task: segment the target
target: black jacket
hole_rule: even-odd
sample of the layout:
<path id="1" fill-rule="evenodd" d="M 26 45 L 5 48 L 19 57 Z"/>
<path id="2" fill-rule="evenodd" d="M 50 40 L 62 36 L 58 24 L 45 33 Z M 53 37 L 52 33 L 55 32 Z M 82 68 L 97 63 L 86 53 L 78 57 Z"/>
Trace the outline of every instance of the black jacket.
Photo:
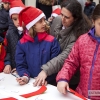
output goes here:
<path id="1" fill-rule="evenodd" d="M 13 22 L 10 17 L 9 15 L 9 11 L 8 11 L 3 8 L 0 10 L 0 36 L 4 38 L 5 36 L 5 34 L 4 34 L 8 29 L 10 27 L 14 26 Z"/>
<path id="2" fill-rule="evenodd" d="M 23 34 L 20 35 L 18 32 L 17 28 L 14 26 L 13 26 L 9 27 L 9 28 L 6 35 L 7 41 L 8 42 L 7 49 L 7 54 L 5 58 L 5 65 L 11 65 L 12 69 L 16 67 L 15 60 L 15 56 L 16 46 L 18 41 L 22 36 Z"/>
<path id="3" fill-rule="evenodd" d="M 38 8 L 43 11 L 46 16 L 46 20 L 47 19 L 51 16 L 52 10 L 52 4 L 51 6 L 47 5 L 42 5 L 44 4 L 39 3 L 39 0 L 36 0 L 36 8 Z"/>
<path id="4" fill-rule="evenodd" d="M 86 5 L 85 4 L 84 12 L 89 18 L 91 16 L 96 5 L 95 2 L 90 3 L 92 4 Z"/>

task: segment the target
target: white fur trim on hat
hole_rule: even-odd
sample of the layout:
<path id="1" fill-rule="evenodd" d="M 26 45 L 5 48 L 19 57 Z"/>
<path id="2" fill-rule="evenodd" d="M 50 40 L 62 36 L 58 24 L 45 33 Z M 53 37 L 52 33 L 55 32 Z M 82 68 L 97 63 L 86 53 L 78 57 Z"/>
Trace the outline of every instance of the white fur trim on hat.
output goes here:
<path id="1" fill-rule="evenodd" d="M 52 13 L 51 17 L 57 17 L 58 15 L 59 14 L 53 13 Z"/>
<path id="2" fill-rule="evenodd" d="M 41 13 L 39 16 L 32 21 L 26 25 L 26 27 L 28 30 L 37 22 L 43 17 L 45 17 L 44 13 Z"/>
<path id="3" fill-rule="evenodd" d="M 22 32 L 23 31 L 23 27 L 20 27 L 20 25 L 17 29 Z"/>
<path id="4" fill-rule="evenodd" d="M 14 7 L 10 9 L 9 12 L 10 18 L 12 14 L 18 14 L 25 8 L 21 7 Z"/>

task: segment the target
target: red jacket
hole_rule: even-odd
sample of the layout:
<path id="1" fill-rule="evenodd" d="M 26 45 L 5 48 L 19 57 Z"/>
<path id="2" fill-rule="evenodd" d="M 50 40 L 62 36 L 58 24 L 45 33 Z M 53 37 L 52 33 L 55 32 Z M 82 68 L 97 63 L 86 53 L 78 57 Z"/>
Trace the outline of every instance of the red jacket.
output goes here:
<path id="1" fill-rule="evenodd" d="M 100 96 L 98 97 L 99 96 L 90 97 L 88 94 L 89 91 L 87 90 L 100 90 L 100 38 L 96 38 L 94 35 L 94 30 L 95 32 L 94 28 L 90 30 L 90 32 L 79 37 L 79 38 L 76 42 L 73 48 L 72 49 L 71 53 L 69 54 L 68 59 L 66 59 L 62 69 L 61 70 L 58 74 L 56 80 L 58 81 L 56 82 L 61 81 L 69 81 L 74 74 L 79 67 L 80 69 L 80 81 L 78 86 L 76 90 L 76 91 L 84 96 L 92 99 L 93 100 L 98 100 L 96 99 L 100 100 Z"/>
<path id="2" fill-rule="evenodd" d="M 6 52 L 5 47 L 7 44 L 6 40 L 5 39 L 3 43 L 0 43 L 0 72 L 2 72 L 4 68 L 4 59 L 6 55 Z"/>

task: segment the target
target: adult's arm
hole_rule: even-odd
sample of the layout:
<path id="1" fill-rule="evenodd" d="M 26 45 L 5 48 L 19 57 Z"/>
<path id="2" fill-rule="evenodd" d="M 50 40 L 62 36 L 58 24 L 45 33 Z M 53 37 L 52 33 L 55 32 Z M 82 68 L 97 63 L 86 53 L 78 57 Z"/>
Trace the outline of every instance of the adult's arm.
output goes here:
<path id="1" fill-rule="evenodd" d="M 46 72 L 47 76 L 51 75 L 52 74 L 57 73 L 62 67 L 64 63 L 64 61 L 68 56 L 68 55 L 70 52 L 74 43 L 75 43 L 76 39 L 75 38 L 71 38 L 74 40 L 70 40 L 70 41 L 65 50 L 64 50 L 56 57 L 55 57 L 45 64 L 44 65 L 43 64 L 41 68 Z"/>

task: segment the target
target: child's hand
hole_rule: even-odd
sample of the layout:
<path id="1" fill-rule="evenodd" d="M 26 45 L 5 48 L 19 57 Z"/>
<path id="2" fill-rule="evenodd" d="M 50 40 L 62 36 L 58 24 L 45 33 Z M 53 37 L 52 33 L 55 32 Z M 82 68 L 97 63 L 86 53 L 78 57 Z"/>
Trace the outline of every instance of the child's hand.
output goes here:
<path id="1" fill-rule="evenodd" d="M 17 82 L 21 85 L 24 85 L 28 83 L 29 79 L 27 76 L 22 76 L 24 77 L 20 77 L 16 78 Z"/>
<path id="2" fill-rule="evenodd" d="M 57 84 L 57 87 L 58 91 L 64 94 L 68 93 L 67 92 L 67 90 L 70 91 L 69 88 L 69 84 L 67 82 L 63 81 L 59 81 Z"/>
<path id="3" fill-rule="evenodd" d="M 16 68 L 15 68 L 11 70 L 11 73 L 17 73 Z"/>
<path id="4" fill-rule="evenodd" d="M 35 82 L 33 83 L 35 87 L 36 86 L 47 85 L 47 81 L 44 80 L 48 77 L 47 76 L 46 73 L 42 70 L 35 79 Z"/>
<path id="5" fill-rule="evenodd" d="M 9 74 L 11 71 L 11 66 L 10 65 L 6 65 L 3 71 L 5 74 Z"/>
<path id="6" fill-rule="evenodd" d="M 51 17 L 49 17 L 48 20 L 48 22 L 52 22 L 53 18 Z"/>

